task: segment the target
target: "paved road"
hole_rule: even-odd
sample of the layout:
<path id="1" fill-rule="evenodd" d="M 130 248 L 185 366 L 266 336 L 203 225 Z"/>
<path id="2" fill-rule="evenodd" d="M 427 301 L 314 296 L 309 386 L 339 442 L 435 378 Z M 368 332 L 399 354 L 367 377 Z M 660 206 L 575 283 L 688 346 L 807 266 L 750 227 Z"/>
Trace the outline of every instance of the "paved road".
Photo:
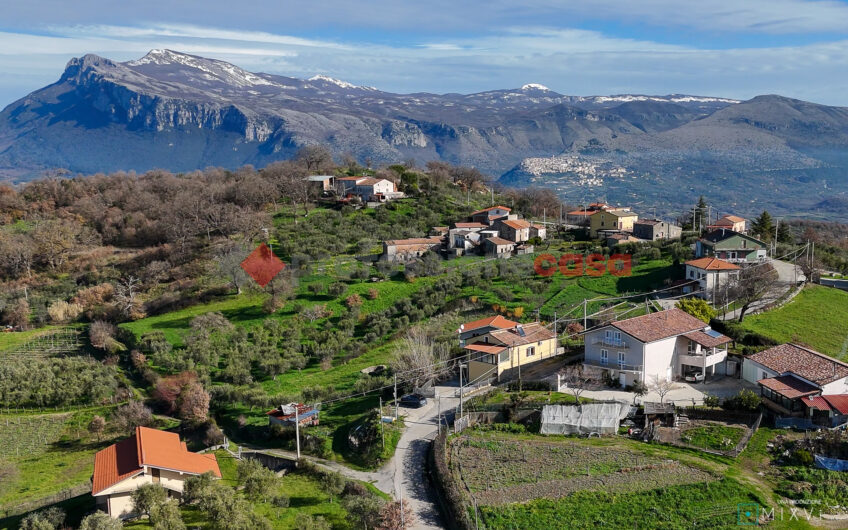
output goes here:
<path id="1" fill-rule="evenodd" d="M 457 387 L 447 386 L 437 386 L 436 393 L 441 399 L 428 399 L 428 405 L 419 409 L 401 409 L 402 413 L 407 412 L 406 425 L 407 427 L 399 442 L 393 459 L 386 464 L 383 469 L 394 469 L 392 494 L 396 497 L 408 500 L 415 517 L 414 529 L 438 529 L 446 526 L 442 521 L 426 471 L 427 452 L 430 444 L 437 434 L 437 418 L 440 401 L 442 413 L 457 407 L 460 401 L 454 394 Z"/>
<path id="2" fill-rule="evenodd" d="M 774 283 L 772 287 L 762 299 L 753 303 L 746 313 L 746 315 L 753 314 L 773 303 L 792 289 L 789 300 L 799 292 L 795 287 L 798 281 L 803 281 L 804 276 L 792 263 L 778 260 L 770 260 L 770 262 L 778 274 L 778 279 Z M 737 309 L 721 317 L 725 320 L 737 319 L 741 310 Z"/>
<path id="3" fill-rule="evenodd" d="M 444 413 L 459 407 L 459 400 L 455 395 L 458 386 L 436 386 L 436 395 L 442 398 L 428 399 L 427 405 L 418 409 L 400 408 L 400 415 L 405 416 L 406 428 L 399 441 L 394 457 L 378 470 L 373 472 L 354 470 L 338 462 L 303 455 L 304 458 L 325 469 L 338 472 L 346 477 L 374 484 L 380 490 L 391 495 L 396 499 L 402 498 L 408 501 L 415 516 L 414 524 L 406 527 L 410 529 L 440 529 L 446 526 L 441 518 L 426 471 L 427 467 L 426 459 L 430 443 L 436 437 L 438 428 L 437 421 L 439 410 Z M 263 449 L 256 447 L 252 449 L 289 458 L 297 458 L 294 452 L 275 449 Z"/>

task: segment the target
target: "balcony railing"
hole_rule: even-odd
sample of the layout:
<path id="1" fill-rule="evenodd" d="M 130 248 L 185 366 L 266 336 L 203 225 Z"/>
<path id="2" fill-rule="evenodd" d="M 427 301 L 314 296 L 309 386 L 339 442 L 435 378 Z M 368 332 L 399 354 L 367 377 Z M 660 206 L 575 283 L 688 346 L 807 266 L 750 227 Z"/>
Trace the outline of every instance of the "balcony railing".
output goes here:
<path id="1" fill-rule="evenodd" d="M 587 365 L 599 367 L 607 369 L 611 369 L 623 371 L 639 372 L 643 372 L 643 365 L 633 365 L 622 363 L 615 361 L 604 363 L 602 361 L 595 359 L 585 359 L 583 364 Z"/>
<path id="2" fill-rule="evenodd" d="M 627 343 L 620 339 L 610 339 L 603 337 L 595 340 L 592 344 L 607 346 L 612 348 L 623 349 L 629 349 Z"/>

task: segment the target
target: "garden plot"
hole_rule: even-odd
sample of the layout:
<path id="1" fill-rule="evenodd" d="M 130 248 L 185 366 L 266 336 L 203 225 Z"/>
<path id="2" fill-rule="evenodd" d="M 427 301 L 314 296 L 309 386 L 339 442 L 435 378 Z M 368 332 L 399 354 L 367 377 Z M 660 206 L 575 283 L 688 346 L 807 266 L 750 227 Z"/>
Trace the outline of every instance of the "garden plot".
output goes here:
<path id="1" fill-rule="evenodd" d="M 454 449 L 463 479 L 480 505 L 495 506 L 518 502 L 525 502 L 540 498 L 557 499 L 579 491 L 604 491 L 608 493 L 632 493 L 659 488 L 715 481 L 717 476 L 674 460 L 647 455 L 641 452 L 620 447 L 606 447 L 565 440 L 558 442 L 476 436 L 472 434 L 454 441 Z"/>
<path id="2" fill-rule="evenodd" d="M 676 445 L 687 446 L 716 451 L 731 451 L 735 449 L 743 437 L 748 432 L 749 427 L 742 423 L 726 423 L 702 420 L 692 420 L 685 427 L 677 428 L 661 427 L 657 429 L 657 433 L 659 441 Z"/>

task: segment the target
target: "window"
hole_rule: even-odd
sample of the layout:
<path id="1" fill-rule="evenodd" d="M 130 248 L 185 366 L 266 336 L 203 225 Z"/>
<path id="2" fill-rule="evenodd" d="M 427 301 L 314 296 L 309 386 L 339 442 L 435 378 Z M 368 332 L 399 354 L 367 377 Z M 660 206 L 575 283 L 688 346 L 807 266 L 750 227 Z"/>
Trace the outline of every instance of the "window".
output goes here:
<path id="1" fill-rule="evenodd" d="M 625 362 L 625 357 L 624 352 L 618 352 L 618 364 L 620 369 L 624 368 Z"/>
<path id="2" fill-rule="evenodd" d="M 697 346 L 695 342 L 690 340 L 688 343 L 688 349 L 687 353 L 690 355 L 696 355 L 697 351 Z"/>
<path id="3" fill-rule="evenodd" d="M 526 351 L 526 356 L 529 357 L 534 356 L 535 354 L 535 347 L 531 347 L 533 346 L 529 347 L 528 347 Z"/>
<path id="4" fill-rule="evenodd" d="M 600 349 L 600 362 L 603 366 L 608 364 L 608 350 L 604 349 Z"/>

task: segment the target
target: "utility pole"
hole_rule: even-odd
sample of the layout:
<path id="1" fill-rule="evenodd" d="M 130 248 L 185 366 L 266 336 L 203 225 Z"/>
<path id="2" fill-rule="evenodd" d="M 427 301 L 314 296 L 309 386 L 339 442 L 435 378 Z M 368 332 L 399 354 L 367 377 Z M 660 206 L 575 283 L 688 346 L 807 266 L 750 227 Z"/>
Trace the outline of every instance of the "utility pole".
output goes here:
<path id="1" fill-rule="evenodd" d="M 382 447 L 384 451 L 385 449 L 384 424 L 383 420 L 382 407 L 382 396 L 380 396 L 379 401 L 379 420 L 381 429 Z"/>
<path id="2" fill-rule="evenodd" d="M 587 301 L 584 297 L 583 306 L 583 326 L 585 332 L 587 325 Z"/>
<path id="3" fill-rule="evenodd" d="M 463 365 L 461 362 L 459 366 L 460 370 L 459 374 L 460 392 L 460 401 L 459 405 L 460 411 L 460 420 L 463 416 L 463 392 L 462 373 Z"/>
<path id="4" fill-rule="evenodd" d="M 543 208 L 543 225 L 546 225 L 546 208 Z"/>
<path id="5" fill-rule="evenodd" d="M 554 356 L 556 356 L 558 351 L 558 324 L 557 313 L 558 312 L 554 311 L 554 329 L 555 339 L 554 348 L 555 346 L 554 352 Z"/>
<path id="6" fill-rule="evenodd" d="M 397 390 L 397 375 L 395 372 L 394 377 L 394 388 L 393 395 L 394 399 L 395 415 L 395 421 L 399 420 L 398 415 Z"/>
<path id="7" fill-rule="evenodd" d="M 436 394 L 437 404 L 437 411 L 438 431 L 438 435 L 442 434 L 441 433 L 441 412 L 440 397 L 437 392 Z"/>
<path id="8" fill-rule="evenodd" d="M 298 461 L 301 457 L 300 449 L 299 430 L 299 404 L 295 403 L 295 416 L 296 438 L 296 445 L 297 455 Z"/>
<path id="9" fill-rule="evenodd" d="M 518 359 L 518 373 L 519 389 L 519 393 L 523 390 L 521 374 L 521 363 L 520 352 L 521 351 L 517 352 Z"/>

